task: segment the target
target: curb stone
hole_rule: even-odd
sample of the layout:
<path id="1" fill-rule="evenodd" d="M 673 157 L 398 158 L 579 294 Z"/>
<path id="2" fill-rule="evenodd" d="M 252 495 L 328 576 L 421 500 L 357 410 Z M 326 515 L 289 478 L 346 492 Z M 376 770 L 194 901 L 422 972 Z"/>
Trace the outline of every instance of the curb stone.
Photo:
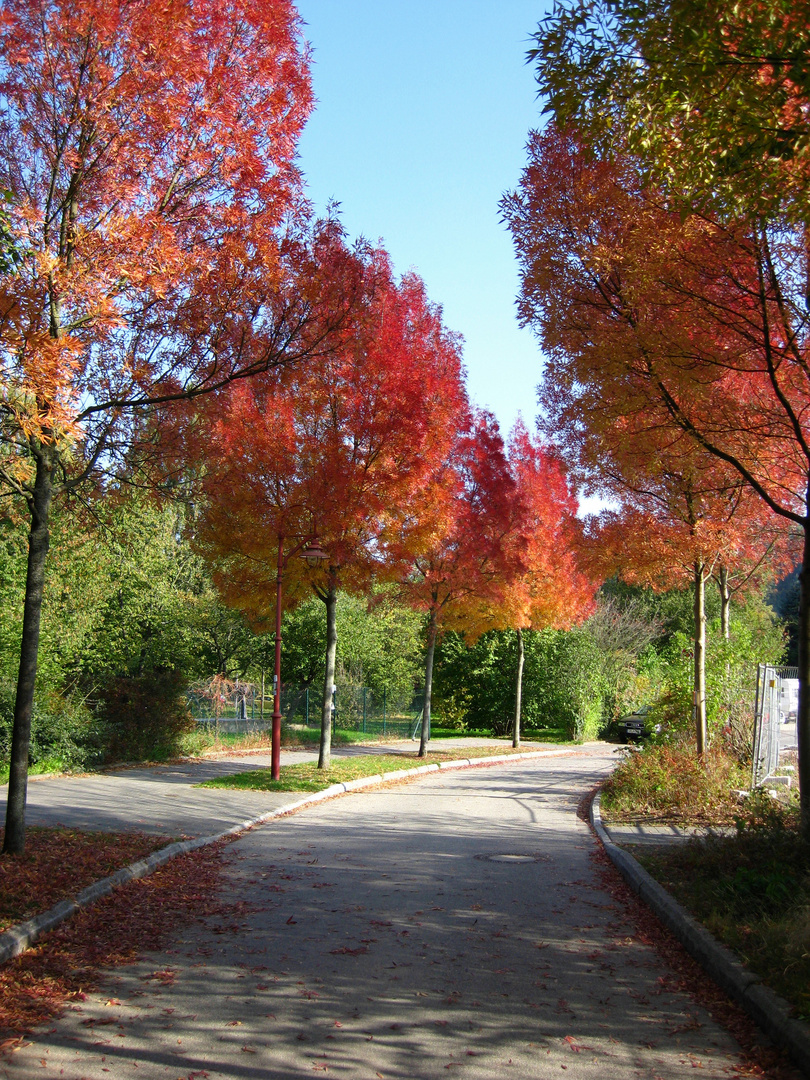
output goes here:
<path id="1" fill-rule="evenodd" d="M 590 821 L 607 854 L 631 888 L 651 909 L 716 983 L 753 1018 L 775 1043 L 786 1051 L 806 1076 L 810 1077 L 810 1031 L 806 1025 L 792 1018 L 790 1005 L 762 982 L 761 978 L 747 969 L 732 951 L 718 941 L 698 922 L 627 852 L 612 841 L 601 821 L 600 796 L 598 792 L 591 804 Z"/>
<path id="2" fill-rule="evenodd" d="M 112 892 L 114 888 L 133 880 L 147 876 L 173 858 L 224 839 L 234 837 L 245 831 L 308 806 L 343 794 L 390 781 L 442 770 L 564 755 L 572 752 L 570 748 L 558 750 L 540 751 L 480 758 L 460 759 L 341 782 L 238 824 L 218 834 L 173 843 L 87 887 L 71 899 L 63 900 L 47 911 L 12 927 L 0 934 L 0 964 L 18 955 L 34 944 L 43 934 L 55 928 L 79 911 Z"/>

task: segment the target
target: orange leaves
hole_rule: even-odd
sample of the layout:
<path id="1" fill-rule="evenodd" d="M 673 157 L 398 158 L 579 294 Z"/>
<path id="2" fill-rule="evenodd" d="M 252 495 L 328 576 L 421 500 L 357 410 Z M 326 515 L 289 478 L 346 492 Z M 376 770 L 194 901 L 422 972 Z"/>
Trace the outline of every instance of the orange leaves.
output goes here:
<path id="1" fill-rule="evenodd" d="M 277 228 L 301 191 L 295 160 L 297 139 L 312 105 L 307 53 L 297 12 L 288 0 L 241 0 L 225 7 L 210 0 L 136 0 L 126 3 L 91 0 L 9 0 L 0 23 L 0 77 L 4 86 L 9 238 L 17 259 L 15 273 L 4 275 L 0 297 L 0 360 L 7 390 L 0 402 L 10 436 L 45 441 L 85 438 L 87 456 L 121 424 L 121 410 L 215 388 L 236 375 L 278 361 L 290 336 L 265 337 L 267 297 L 278 292 L 281 276 Z"/>
<path id="2" fill-rule="evenodd" d="M 46 331 L 31 332 L 22 340 L 9 335 L 9 341 L 19 359 L 6 370 L 0 403 L 7 416 L 13 417 L 15 426 L 25 439 L 35 439 L 43 443 L 61 443 L 67 445 L 82 435 L 76 422 L 77 410 L 77 391 L 74 381 L 79 364 L 80 343 L 71 338 L 53 339 Z"/>
<path id="3" fill-rule="evenodd" d="M 546 627 L 567 628 L 586 617 L 592 609 L 594 586 L 581 567 L 579 557 L 579 526 L 576 520 L 577 502 L 569 487 L 561 460 L 555 451 L 532 439 L 520 419 L 510 435 L 509 466 L 516 485 L 515 500 L 510 531 L 505 538 L 508 558 L 504 580 L 504 601 L 501 610 L 500 626 L 541 629 Z"/>
<path id="4" fill-rule="evenodd" d="M 583 152 L 576 137 L 552 128 L 531 137 L 530 162 L 518 191 L 503 203 L 522 266 L 521 314 L 537 328 L 550 359 L 542 395 L 549 429 L 555 429 L 581 476 L 605 491 L 617 486 L 605 457 L 617 460 L 632 441 L 638 441 L 653 473 L 661 470 L 657 453 L 688 458 L 696 446 L 730 465 L 772 508 L 796 521 L 803 515 L 810 440 L 805 421 L 810 394 L 806 358 L 806 311 L 794 270 L 805 258 L 802 232 L 780 224 L 751 221 L 723 225 L 702 214 L 683 217 L 668 205 L 668 193 L 644 186 L 636 162 L 628 156 L 609 162 Z"/>
<path id="5" fill-rule="evenodd" d="M 503 444 L 496 421 L 489 413 L 477 412 L 456 428 L 454 442 L 416 493 L 408 515 L 387 539 L 388 550 L 394 562 L 400 565 L 401 588 L 406 601 L 431 613 L 432 620 L 441 628 L 453 627 L 475 637 L 493 625 L 492 608 L 502 596 L 499 575 L 504 556 L 503 538 L 508 531 L 514 495 L 514 480 L 510 476 Z"/>

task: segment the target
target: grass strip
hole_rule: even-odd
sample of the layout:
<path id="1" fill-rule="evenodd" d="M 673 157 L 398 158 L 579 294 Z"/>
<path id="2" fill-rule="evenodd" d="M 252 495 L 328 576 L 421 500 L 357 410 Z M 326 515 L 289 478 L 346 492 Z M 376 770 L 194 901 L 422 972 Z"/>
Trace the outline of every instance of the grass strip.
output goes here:
<path id="1" fill-rule="evenodd" d="M 633 855 L 678 901 L 716 937 L 736 952 L 745 965 L 794 1006 L 798 1018 L 810 1022 L 810 844 L 801 840 L 797 825 L 772 817 L 770 823 L 741 828 L 737 835 L 704 839 L 664 848 L 636 848 Z"/>
<path id="2" fill-rule="evenodd" d="M 431 753 L 421 759 L 416 753 L 382 754 L 360 754 L 332 759 L 329 769 L 319 770 L 315 762 L 310 762 L 281 766 L 281 779 L 273 782 L 269 768 L 251 770 L 207 781 L 195 786 L 265 791 L 296 791 L 314 793 L 333 785 L 362 777 L 393 772 L 444 761 L 509 754 L 519 755 L 537 746 L 515 750 L 501 745 L 494 747 L 470 747 Z"/>
<path id="3" fill-rule="evenodd" d="M 29 827 L 26 831 L 26 845 L 23 855 L 3 855 L 0 879 L 0 932 L 47 910 L 62 900 L 71 897 L 96 881 L 173 842 L 172 837 L 150 835 L 140 832 L 88 832 L 62 827 Z"/>

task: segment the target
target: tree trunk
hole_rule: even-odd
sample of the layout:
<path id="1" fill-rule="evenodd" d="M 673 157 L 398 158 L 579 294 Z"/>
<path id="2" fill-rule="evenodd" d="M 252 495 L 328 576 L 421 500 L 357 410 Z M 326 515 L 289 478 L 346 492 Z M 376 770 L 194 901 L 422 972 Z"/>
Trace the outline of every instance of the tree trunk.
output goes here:
<path id="1" fill-rule="evenodd" d="M 435 608 L 431 608 L 428 627 L 426 661 L 425 666 L 425 684 L 423 714 L 420 744 L 418 756 L 422 757 L 426 756 L 428 743 L 430 739 L 430 730 L 433 668 L 435 648 L 437 633 L 437 618 Z"/>
<path id="2" fill-rule="evenodd" d="M 721 604 L 720 619 L 722 636 L 726 641 L 730 641 L 730 600 L 731 596 L 729 587 L 727 566 L 721 565 L 719 572 L 718 585 Z"/>
<path id="3" fill-rule="evenodd" d="M 696 745 L 698 755 L 702 757 L 706 752 L 708 740 L 706 712 L 705 665 L 706 637 L 705 593 L 705 579 L 704 574 L 705 564 L 701 561 L 695 561 L 694 566 L 694 696 L 693 712 L 696 730 Z"/>
<path id="4" fill-rule="evenodd" d="M 53 478 L 55 466 L 55 455 L 50 448 L 40 447 L 36 456 L 36 476 L 29 503 L 31 519 L 21 647 L 10 756 L 10 769 L 3 853 L 19 855 L 25 851 L 25 815 L 31 722 L 35 688 L 46 560 L 49 547 L 49 517 L 53 494 Z"/>
<path id="5" fill-rule="evenodd" d="M 804 542 L 803 559 L 800 574 L 800 595 L 798 625 L 798 661 L 799 695 L 797 713 L 798 771 L 800 789 L 801 831 L 804 838 L 810 841 L 810 516 L 804 519 Z"/>
<path id="6" fill-rule="evenodd" d="M 517 628 L 518 658 L 516 681 L 515 704 L 515 713 L 514 720 L 512 745 L 514 749 L 520 747 L 521 724 L 522 698 L 522 685 L 525 656 L 524 641 L 521 628 Z"/>
<path id="7" fill-rule="evenodd" d="M 331 760 L 331 743 L 333 692 L 337 640 L 336 615 L 337 587 L 330 583 L 329 588 L 321 596 L 326 606 L 327 634 L 326 662 L 321 724 L 321 733 L 318 766 L 319 770 L 329 768 Z"/>

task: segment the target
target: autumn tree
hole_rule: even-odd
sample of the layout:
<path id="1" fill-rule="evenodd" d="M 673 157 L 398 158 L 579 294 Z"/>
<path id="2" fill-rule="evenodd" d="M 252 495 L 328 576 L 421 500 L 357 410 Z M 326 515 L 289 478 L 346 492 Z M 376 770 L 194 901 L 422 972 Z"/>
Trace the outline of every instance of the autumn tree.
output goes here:
<path id="1" fill-rule="evenodd" d="M 326 606 L 327 640 L 319 768 L 329 766 L 331 730 L 331 688 L 334 681 L 337 640 L 336 613 L 338 590 L 366 591 L 373 581 L 386 578 L 381 539 L 392 523 L 409 514 L 437 459 L 443 457 L 455 430 L 458 402 L 464 400 L 459 343 L 443 326 L 440 309 L 428 301 L 421 279 L 410 273 L 397 283 L 384 252 L 374 250 L 365 254 L 366 296 L 352 323 L 328 354 L 279 376 L 235 389 L 228 397 L 206 445 L 206 507 L 199 531 L 210 552 L 220 560 L 218 575 L 226 600 L 252 614 L 266 614 L 273 603 L 269 583 L 275 579 L 279 548 L 286 538 L 314 535 L 329 557 L 324 566 L 307 580 L 299 560 L 291 560 L 285 573 L 285 593 L 295 599 L 310 587 Z"/>
<path id="2" fill-rule="evenodd" d="M 521 191 L 505 203 L 523 266 L 522 316 L 536 326 L 553 358 L 545 397 L 573 438 L 582 416 L 604 428 L 628 416 L 679 428 L 704 452 L 732 469 L 787 526 L 802 532 L 805 568 L 810 557 L 810 515 L 807 502 L 810 443 L 806 429 L 808 393 L 805 337 L 807 316 L 796 273 L 804 259 L 801 235 L 788 224 L 758 220 L 728 222 L 696 213 L 684 215 L 668 201 L 667 193 L 648 186 L 633 158 L 602 159 L 582 147 L 582 137 L 551 128 L 533 137 Z M 799 710 L 799 749 L 804 826 L 810 828 L 810 697 L 802 691 Z M 800 684 L 808 686 L 808 603 L 800 610 Z"/>
<path id="3" fill-rule="evenodd" d="M 671 214 L 648 252 L 635 249 L 626 232 L 618 241 L 622 274 L 626 299 L 628 276 L 656 281 L 666 332 L 660 336 L 657 363 L 647 369 L 647 389 L 678 425 L 709 453 L 733 467 L 770 509 L 801 531 L 804 546 L 798 637 L 800 691 L 798 733 L 803 832 L 810 833 L 810 513 L 807 505 L 810 450 L 807 427 L 808 233 L 810 214 L 806 113 L 808 105 L 808 5 L 772 0 L 731 5 L 670 2 L 636 7 L 598 0 L 584 4 L 559 3 L 538 32 L 535 58 L 539 83 L 559 127 L 575 127 L 591 173 L 609 161 L 625 181 L 632 157 L 634 208 L 645 218 L 652 203 Z M 675 322 L 692 327 L 692 338 L 670 333 Z M 626 323 L 633 301 L 615 321 Z"/>
<path id="4" fill-rule="evenodd" d="M 524 630 L 567 629 L 590 614 L 593 602 L 593 588 L 577 561 L 579 530 L 576 518 L 577 499 L 569 487 L 561 459 L 552 447 L 531 436 L 519 418 L 510 435 L 508 446 L 508 470 L 514 485 L 507 530 L 503 533 L 501 556 L 497 561 L 497 576 L 489 584 L 498 588 L 488 618 L 492 628 L 514 630 L 517 642 L 517 663 L 515 679 L 515 702 L 512 738 L 514 747 L 520 746 L 523 673 L 525 659 Z"/>
<path id="5" fill-rule="evenodd" d="M 559 126 L 574 126 L 601 156 L 630 151 L 642 163 L 646 177 L 695 210 L 712 210 L 729 219 L 784 216 L 803 227 L 807 224 L 810 134 L 805 120 L 810 96 L 810 5 L 804 0 L 746 0 L 730 5 L 718 0 L 657 0 L 653 3 L 628 4 L 615 0 L 557 0 L 551 13 L 539 24 L 529 56 L 535 66 L 540 93 Z"/>
<path id="6" fill-rule="evenodd" d="M 426 615 L 425 683 L 422 727 L 419 754 L 425 756 L 430 736 L 433 672 L 436 641 L 444 629 L 455 629 L 475 638 L 493 625 L 492 610 L 502 595 L 499 574 L 506 553 L 504 541 L 510 527 L 515 484 L 509 472 L 503 441 L 495 418 L 485 411 L 467 412 L 466 400 L 460 403 L 453 440 L 444 457 L 434 461 L 422 487 L 415 494 L 407 513 L 386 535 L 386 552 L 399 573 L 401 598 Z"/>
<path id="7" fill-rule="evenodd" d="M 312 245 L 296 242 L 304 221 L 291 215 L 300 187 L 295 159 L 296 141 L 311 107 L 307 52 L 297 14 L 288 0 L 240 0 L 225 7 L 215 3 L 88 0 L 9 0 L 0 25 L 3 161 L 1 186 L 9 191 L 8 232 L 14 263 L 0 278 L 0 361 L 4 380 L 0 410 L 0 476 L 6 492 L 26 503 L 30 517 L 29 563 L 4 851 L 23 849 L 28 735 L 36 672 L 39 624 L 52 502 L 66 493 L 92 489 L 105 472 L 116 469 L 164 408 L 313 351 L 326 328 L 315 329 L 310 282 Z"/>
<path id="8" fill-rule="evenodd" d="M 759 536 L 756 527 L 764 516 L 760 505 L 731 469 L 718 470 L 709 457 L 701 471 L 693 453 L 684 460 L 656 460 L 647 447 L 647 468 L 632 475 L 625 471 L 623 491 L 615 490 L 620 499 L 620 510 L 603 512 L 589 531 L 590 566 L 601 568 L 604 577 L 618 576 L 629 583 L 647 585 L 659 591 L 687 585 L 693 593 L 693 714 L 697 753 L 703 756 L 708 746 L 706 699 L 706 585 L 714 577 L 720 576 L 728 590 L 729 567 L 743 572 L 746 562 L 750 569 L 776 547 L 776 542 Z M 646 445 L 642 442 L 638 452 L 643 453 Z"/>

